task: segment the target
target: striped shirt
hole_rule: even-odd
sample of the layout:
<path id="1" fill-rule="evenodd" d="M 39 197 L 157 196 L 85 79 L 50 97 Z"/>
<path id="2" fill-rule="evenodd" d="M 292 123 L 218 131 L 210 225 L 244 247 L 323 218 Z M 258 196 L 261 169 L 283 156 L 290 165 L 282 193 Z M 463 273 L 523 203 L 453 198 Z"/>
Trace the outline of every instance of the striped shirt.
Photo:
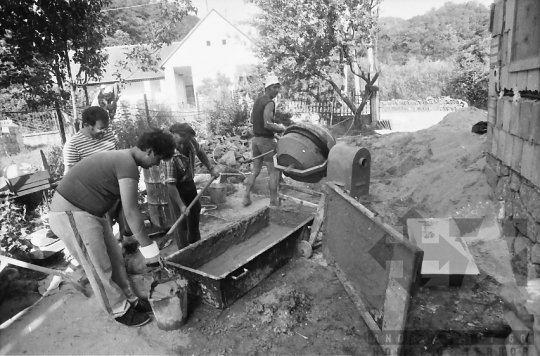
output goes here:
<path id="1" fill-rule="evenodd" d="M 64 166 L 72 166 L 83 159 L 98 152 L 112 151 L 117 149 L 117 141 L 112 131 L 109 131 L 100 139 L 89 138 L 80 131 L 68 139 L 63 149 Z"/>

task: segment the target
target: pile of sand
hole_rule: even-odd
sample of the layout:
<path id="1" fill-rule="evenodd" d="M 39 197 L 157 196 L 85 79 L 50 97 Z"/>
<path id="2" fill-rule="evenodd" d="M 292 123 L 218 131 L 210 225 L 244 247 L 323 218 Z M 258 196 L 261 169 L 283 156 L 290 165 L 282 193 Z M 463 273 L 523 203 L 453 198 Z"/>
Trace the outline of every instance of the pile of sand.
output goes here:
<path id="1" fill-rule="evenodd" d="M 478 206 L 488 201 L 489 187 L 484 176 L 483 169 L 486 163 L 484 153 L 487 136 L 471 133 L 472 126 L 480 121 L 486 121 L 487 112 L 473 108 L 467 108 L 449 114 L 438 124 L 427 129 L 411 133 L 393 133 L 389 135 L 342 139 L 348 144 L 369 148 L 372 156 L 370 198 L 368 204 L 388 222 L 395 225 L 399 219 L 409 208 L 414 207 L 429 217 L 454 217 L 465 209 L 469 211 L 471 206 Z"/>

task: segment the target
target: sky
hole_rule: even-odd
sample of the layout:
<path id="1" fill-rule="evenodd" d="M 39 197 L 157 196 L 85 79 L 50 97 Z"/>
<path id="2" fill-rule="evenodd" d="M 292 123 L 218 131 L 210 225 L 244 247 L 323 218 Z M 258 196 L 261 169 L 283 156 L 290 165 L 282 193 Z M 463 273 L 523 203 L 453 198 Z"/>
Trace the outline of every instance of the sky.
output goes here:
<path id="1" fill-rule="evenodd" d="M 250 3 L 246 4 L 243 0 L 192 0 L 192 2 L 199 10 L 197 16 L 201 18 L 205 16 L 208 10 L 215 9 L 230 21 L 236 24 L 251 19 L 258 10 L 256 6 Z M 406 19 L 425 13 L 433 8 L 437 8 L 442 6 L 447 2 L 463 3 L 471 0 L 382 0 L 380 16 L 387 16 L 398 17 Z M 480 3 L 488 6 L 495 0 L 475 0 Z"/>

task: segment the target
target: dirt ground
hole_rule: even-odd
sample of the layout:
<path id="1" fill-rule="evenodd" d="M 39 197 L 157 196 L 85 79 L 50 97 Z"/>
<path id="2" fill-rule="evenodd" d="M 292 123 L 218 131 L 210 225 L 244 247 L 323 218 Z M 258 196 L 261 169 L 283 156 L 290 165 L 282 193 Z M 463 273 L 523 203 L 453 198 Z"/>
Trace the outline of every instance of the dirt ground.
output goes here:
<path id="1" fill-rule="evenodd" d="M 187 325 L 176 332 L 163 332 L 153 323 L 138 329 L 129 329 L 106 317 L 94 299 L 85 300 L 68 285 L 41 300 L 19 317 L 0 326 L 0 354 L 113 354 L 252 355 L 260 354 L 339 355 L 382 355 L 356 308 L 321 254 L 317 251 L 311 259 L 295 259 L 267 279 L 225 311 L 220 311 L 204 305 L 190 305 L 191 311 Z M 372 155 L 370 195 L 361 202 L 397 229 L 404 229 L 400 219 L 411 207 L 428 217 L 478 218 L 493 223 L 498 210 L 489 200 L 489 190 L 483 173 L 485 137 L 471 133 L 472 124 L 485 119 L 486 112 L 474 109 L 465 109 L 448 115 L 434 127 L 412 133 L 398 133 L 377 137 L 351 137 L 338 141 L 368 148 Z M 505 242 L 496 230 L 489 230 L 483 225 L 483 233 L 469 228 L 465 239 L 482 274 L 464 281 L 463 287 L 421 287 L 413 300 L 408 318 L 410 355 L 479 355 L 500 354 L 501 344 L 509 331 L 502 317 L 502 304 L 497 292 L 501 283 L 511 280 L 512 271 Z M 201 225 L 203 237 L 242 215 L 247 215 L 268 204 L 268 198 L 257 197 L 248 209 L 240 208 L 241 190 L 228 197 L 227 203 L 203 216 Z M 318 204 L 318 199 L 298 192 L 285 193 Z M 168 255 L 177 249 L 172 243 L 164 253 Z M 312 189 L 320 189 L 321 184 L 307 186 Z M 294 209 L 293 204 L 284 208 Z"/>

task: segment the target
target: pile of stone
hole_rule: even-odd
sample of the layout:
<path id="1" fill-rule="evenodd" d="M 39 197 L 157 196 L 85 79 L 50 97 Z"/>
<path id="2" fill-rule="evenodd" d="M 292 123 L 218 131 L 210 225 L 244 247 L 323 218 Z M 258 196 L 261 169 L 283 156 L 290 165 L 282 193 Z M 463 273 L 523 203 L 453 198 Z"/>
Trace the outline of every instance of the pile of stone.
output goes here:
<path id="1" fill-rule="evenodd" d="M 220 165 L 230 169 L 232 168 L 232 171 L 249 172 L 251 169 L 251 159 L 252 157 L 251 142 L 246 136 L 234 136 L 230 137 L 224 136 L 217 136 L 206 139 L 202 142 L 202 146 L 205 152 L 212 163 Z"/>

